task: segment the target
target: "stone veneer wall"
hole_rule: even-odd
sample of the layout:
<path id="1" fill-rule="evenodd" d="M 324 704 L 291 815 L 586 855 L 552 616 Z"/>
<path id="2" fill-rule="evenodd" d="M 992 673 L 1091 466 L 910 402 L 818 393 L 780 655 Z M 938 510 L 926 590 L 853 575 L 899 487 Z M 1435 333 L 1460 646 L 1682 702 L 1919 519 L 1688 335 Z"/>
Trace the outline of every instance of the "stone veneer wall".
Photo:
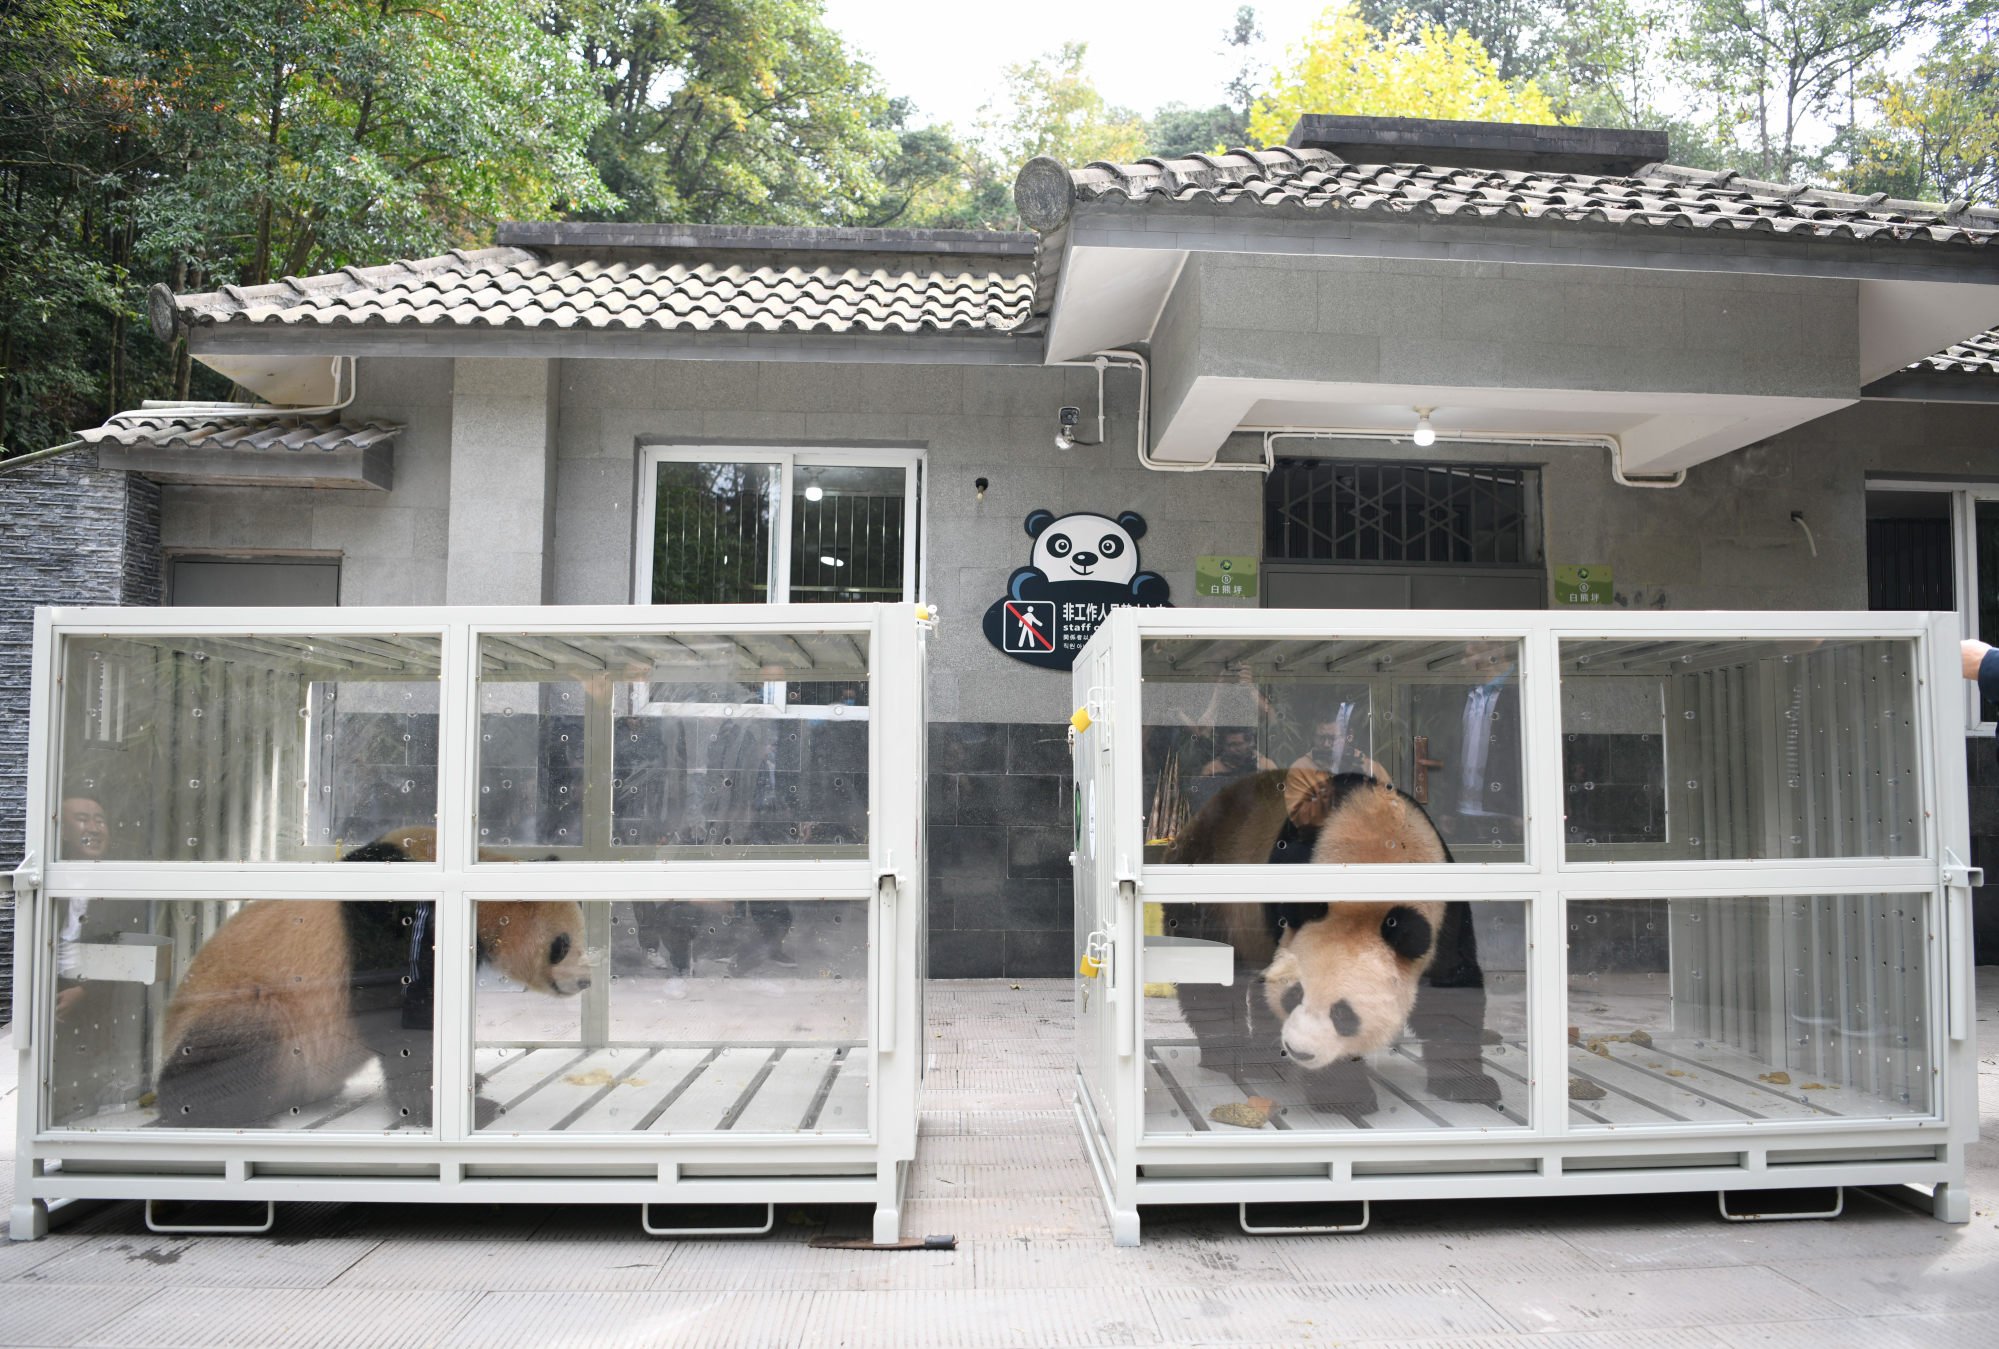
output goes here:
<path id="1" fill-rule="evenodd" d="M 0 475 L 0 869 L 11 870 L 22 858 L 25 822 L 28 721 L 35 608 L 44 605 L 157 605 L 161 602 L 160 489 L 147 479 L 97 468 L 94 452 L 86 449 Z M 11 1016 L 13 907 L 10 896 L 0 907 L 0 1022 Z"/>

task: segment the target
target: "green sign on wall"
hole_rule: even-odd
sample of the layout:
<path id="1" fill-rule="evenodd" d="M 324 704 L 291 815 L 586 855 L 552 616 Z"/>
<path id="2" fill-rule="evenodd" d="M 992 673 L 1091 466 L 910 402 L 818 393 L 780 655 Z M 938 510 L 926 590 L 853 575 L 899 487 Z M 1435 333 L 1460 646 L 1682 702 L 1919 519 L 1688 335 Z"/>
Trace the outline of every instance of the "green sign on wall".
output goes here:
<path id="1" fill-rule="evenodd" d="M 1555 570 L 1555 603 L 1564 606 L 1609 606 L 1612 602 L 1612 569 L 1608 566 L 1558 566 Z"/>
<path id="2" fill-rule="evenodd" d="M 1195 590 L 1199 596 L 1247 599 L 1258 597 L 1259 560 L 1253 556 L 1198 556 L 1196 562 Z"/>

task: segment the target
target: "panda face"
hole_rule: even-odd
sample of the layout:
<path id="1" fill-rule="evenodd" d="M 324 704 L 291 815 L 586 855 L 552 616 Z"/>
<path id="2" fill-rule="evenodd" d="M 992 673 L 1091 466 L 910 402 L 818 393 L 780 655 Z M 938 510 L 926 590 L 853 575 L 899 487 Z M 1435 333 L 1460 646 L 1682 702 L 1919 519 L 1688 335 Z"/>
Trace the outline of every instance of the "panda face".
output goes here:
<path id="1" fill-rule="evenodd" d="M 1282 1050 L 1304 1068 L 1316 1068 L 1386 1050 L 1402 1032 L 1414 1007 L 1419 981 L 1434 957 L 1434 935 L 1444 916 L 1442 901 L 1397 904 L 1334 903 L 1324 916 L 1284 931 L 1279 950 L 1264 975 L 1264 995 L 1272 1013 L 1280 1019 Z"/>
<path id="2" fill-rule="evenodd" d="M 571 996 L 590 986 L 590 958 L 583 944 L 583 919 L 579 905 L 569 901 L 486 902 L 478 906 L 477 926 L 481 958 L 510 979 L 531 990 L 558 996 Z"/>
<path id="3" fill-rule="evenodd" d="M 1051 581 L 1086 580 L 1127 584 L 1138 572 L 1139 554 L 1134 536 L 1118 521 L 1097 514 L 1079 513 L 1056 518 L 1037 534 L 1031 564 Z"/>

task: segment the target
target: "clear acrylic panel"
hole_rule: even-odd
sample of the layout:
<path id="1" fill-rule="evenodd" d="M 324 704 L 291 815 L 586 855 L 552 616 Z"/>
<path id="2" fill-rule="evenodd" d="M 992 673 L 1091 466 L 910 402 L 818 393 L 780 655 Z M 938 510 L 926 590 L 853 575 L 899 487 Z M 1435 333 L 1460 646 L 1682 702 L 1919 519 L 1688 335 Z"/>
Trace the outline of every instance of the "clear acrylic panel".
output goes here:
<path id="1" fill-rule="evenodd" d="M 480 1081 L 477 1127 L 499 1133 L 573 1132 L 863 1134 L 869 1130 L 868 903 L 857 901 L 591 901 L 580 904 L 478 904 L 482 952 L 476 983 L 475 1059 Z M 544 978 L 550 944 L 580 922 L 591 937 L 588 953 L 562 949 L 570 968 Z M 579 973 L 589 986 L 569 989 Z"/>
<path id="2" fill-rule="evenodd" d="M 1529 1118 L 1526 902 L 1355 901 L 1321 905 L 1171 903 L 1149 906 L 1144 978 L 1145 1131 L 1148 1136 L 1210 1133 L 1485 1130 L 1527 1125 Z"/>
<path id="3" fill-rule="evenodd" d="M 868 637 L 864 632 L 494 635 L 482 637 L 477 827 L 482 856 L 493 858 L 619 859 L 784 857 L 853 858 L 867 855 L 871 726 Z"/>
<path id="4" fill-rule="evenodd" d="M 1694 640 L 1565 639 L 1561 651 L 1566 856 L 1573 860 L 1802 859 L 1921 855 L 1926 843 L 1916 721 L 1915 643 L 1910 639 Z"/>
<path id="5" fill-rule="evenodd" d="M 1268 860 L 1263 856 L 1171 854 L 1166 848 L 1231 785 L 1262 774 L 1269 784 L 1282 784 L 1291 775 L 1363 774 L 1390 783 L 1423 807 L 1458 862 L 1518 862 L 1525 857 L 1518 640 L 1176 639 L 1149 640 L 1142 646 L 1145 826 L 1149 859 L 1191 863 Z"/>
<path id="6" fill-rule="evenodd" d="M 1569 1092 L 1572 1127 L 1607 1128 L 1633 1124 L 1808 1122 L 1933 1115 L 1937 1066 L 1933 1057 L 1927 973 L 1932 955 L 1928 894 L 1653 899 L 1571 902 L 1568 913 Z"/>
<path id="7" fill-rule="evenodd" d="M 65 638 L 59 785 L 51 813 L 56 855 L 63 861 L 128 860 L 243 862 L 333 860 L 392 826 L 435 821 L 440 638 L 430 635 L 322 634 Z"/>
<path id="8" fill-rule="evenodd" d="M 56 1009 L 47 1112 L 52 1127 L 95 1130 L 149 1127 L 335 1132 L 430 1128 L 434 1059 L 428 1002 L 433 953 L 423 938 L 432 905 L 378 901 L 259 901 L 90 899 L 69 897 L 55 903 Z"/>
<path id="9" fill-rule="evenodd" d="M 777 554 L 776 518 L 781 495 L 782 468 L 777 463 L 665 460 L 656 465 L 654 536 L 649 597 L 654 604 L 723 603 L 764 603 L 770 601 Z"/>

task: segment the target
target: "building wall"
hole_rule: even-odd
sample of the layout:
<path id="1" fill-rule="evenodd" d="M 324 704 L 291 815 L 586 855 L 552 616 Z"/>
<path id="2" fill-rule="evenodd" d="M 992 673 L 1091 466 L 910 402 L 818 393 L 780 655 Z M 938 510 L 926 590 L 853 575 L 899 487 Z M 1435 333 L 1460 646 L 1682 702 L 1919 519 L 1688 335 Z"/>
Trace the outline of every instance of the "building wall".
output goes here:
<path id="1" fill-rule="evenodd" d="M 382 420 L 408 427 L 394 449 L 392 491 L 168 485 L 164 487 L 161 544 L 169 553 L 336 552 L 341 556 L 342 604 L 443 604 L 446 599 L 446 547 L 448 534 L 453 363 L 446 359 L 363 359 L 357 363 L 357 399 L 343 416 L 352 421 Z"/>
<path id="2" fill-rule="evenodd" d="M 632 596 L 639 447 L 649 444 L 904 448 L 925 454 L 923 556 L 926 596 L 944 617 L 932 649 L 929 809 L 933 969 L 941 975 L 1060 975 L 1071 967 L 1065 844 L 1069 779 L 1063 728 L 1072 700 L 1068 675 L 1034 670 L 992 650 L 979 619 L 1031 552 L 1022 521 L 1030 509 L 1137 511 L 1148 520 L 1141 565 L 1167 577 L 1180 604 L 1192 601 L 1194 557 L 1261 551 L 1261 484 L 1256 474 L 1159 474 L 1137 465 L 1133 375 L 1110 372 L 1108 444 L 1058 452 L 1051 442 L 1060 405 L 1083 407 L 1085 432 L 1094 432 L 1095 374 L 1090 370 L 571 360 L 558 368 L 551 592 L 554 603 L 627 603 Z M 1862 404 L 1691 471 L 1685 487 L 1658 492 L 1616 486 L 1602 450 L 1440 447 L 1426 458 L 1541 465 L 1547 561 L 1612 567 L 1617 604 L 1643 608 L 1861 608 L 1865 601 L 1864 488 L 1868 474 L 1999 479 L 1999 410 L 1941 404 Z M 391 493 L 244 488 L 166 488 L 162 538 L 167 547 L 193 550 L 339 549 L 345 604 L 443 603 L 450 504 L 453 374 L 448 360 L 363 361 L 355 417 L 405 421 Z M 1407 457 L 1407 443 L 1325 445 L 1329 456 Z M 1802 511 L 1816 539 L 1817 557 L 1790 514 Z M 1253 455 L 1258 447 L 1242 438 L 1230 452 Z M 1999 843 L 1999 806 L 1986 827 Z"/>
<path id="3" fill-rule="evenodd" d="M 143 479 L 97 468 L 94 451 L 86 449 L 0 475 L 0 870 L 11 870 L 23 856 L 27 783 L 26 767 L 35 607 L 49 605 L 157 605 L 160 601 L 160 488 Z M 11 897 L 0 901 L 0 1022 L 11 1014 L 13 907 Z"/>

